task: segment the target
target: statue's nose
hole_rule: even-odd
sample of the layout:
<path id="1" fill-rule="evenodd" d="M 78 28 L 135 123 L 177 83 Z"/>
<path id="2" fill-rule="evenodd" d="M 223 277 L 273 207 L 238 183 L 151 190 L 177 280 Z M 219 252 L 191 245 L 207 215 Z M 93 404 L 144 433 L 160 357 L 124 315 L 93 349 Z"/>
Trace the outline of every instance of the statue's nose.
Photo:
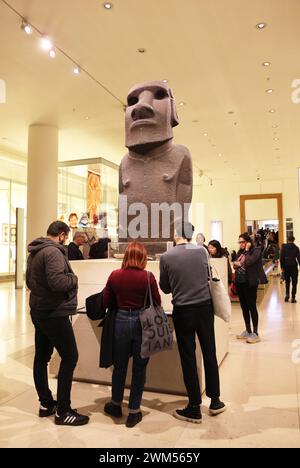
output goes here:
<path id="1" fill-rule="evenodd" d="M 135 121 L 136 120 L 145 119 L 154 117 L 154 112 L 153 108 L 150 104 L 144 103 L 138 103 L 134 108 L 132 111 L 131 115 L 133 120 Z"/>

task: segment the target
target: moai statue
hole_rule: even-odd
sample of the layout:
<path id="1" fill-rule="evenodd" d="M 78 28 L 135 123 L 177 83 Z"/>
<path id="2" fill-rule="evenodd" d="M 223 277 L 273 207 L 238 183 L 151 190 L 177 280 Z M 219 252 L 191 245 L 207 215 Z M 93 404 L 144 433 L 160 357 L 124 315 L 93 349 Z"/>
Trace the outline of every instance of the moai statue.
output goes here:
<path id="1" fill-rule="evenodd" d="M 151 81 L 134 86 L 129 92 L 127 99 L 127 107 L 125 116 L 126 138 L 126 145 L 128 152 L 121 161 L 119 176 L 119 240 L 127 241 L 135 238 L 141 242 L 162 241 L 173 240 L 174 222 L 188 220 L 188 208 L 192 198 L 192 184 L 193 177 L 191 156 L 189 151 L 185 146 L 173 144 L 173 127 L 179 124 L 174 98 L 171 90 L 166 83 L 159 81 Z M 139 235 L 132 235 L 131 227 L 138 227 Z"/>

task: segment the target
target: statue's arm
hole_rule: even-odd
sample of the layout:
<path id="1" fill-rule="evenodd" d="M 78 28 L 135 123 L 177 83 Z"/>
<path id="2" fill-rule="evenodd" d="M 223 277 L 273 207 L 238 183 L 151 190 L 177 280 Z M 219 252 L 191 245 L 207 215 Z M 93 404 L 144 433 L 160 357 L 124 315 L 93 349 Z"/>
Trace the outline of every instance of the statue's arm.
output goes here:
<path id="1" fill-rule="evenodd" d="M 193 184 L 193 176 L 192 159 L 189 151 L 186 147 L 184 150 L 184 157 L 180 169 L 178 181 L 177 194 L 177 200 L 181 203 L 191 203 L 192 198 Z"/>

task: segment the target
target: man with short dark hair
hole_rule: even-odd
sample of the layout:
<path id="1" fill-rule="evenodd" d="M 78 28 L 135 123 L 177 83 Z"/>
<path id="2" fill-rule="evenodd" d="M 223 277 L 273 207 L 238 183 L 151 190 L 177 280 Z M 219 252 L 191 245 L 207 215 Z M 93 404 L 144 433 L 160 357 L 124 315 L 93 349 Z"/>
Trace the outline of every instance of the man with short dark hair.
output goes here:
<path id="1" fill-rule="evenodd" d="M 175 246 L 160 257 L 160 287 L 165 294 L 172 293 L 173 299 L 173 319 L 176 335 L 178 348 L 180 355 L 184 381 L 188 394 L 189 402 L 186 408 L 176 410 L 174 416 L 179 419 L 195 423 L 201 423 L 202 419 L 200 405 L 202 401 L 201 396 L 195 351 L 196 347 L 195 339 L 196 333 L 201 346 L 205 371 L 206 389 L 206 395 L 212 399 L 209 411 L 211 415 L 219 414 L 226 409 L 225 404 L 219 400 L 220 393 L 219 376 L 216 354 L 214 326 L 214 316 L 208 282 L 208 255 L 204 247 L 194 245 L 190 243 L 194 229 L 191 223 L 183 223 L 175 228 Z"/>
<path id="2" fill-rule="evenodd" d="M 84 258 L 82 253 L 80 250 L 80 246 L 84 245 L 85 242 L 87 238 L 85 233 L 81 231 L 77 231 L 74 235 L 73 240 L 68 246 L 68 259 L 71 260 L 83 260 Z"/>
<path id="3" fill-rule="evenodd" d="M 298 278 L 298 266 L 300 263 L 300 252 L 298 246 L 294 244 L 295 239 L 292 235 L 288 237 L 288 243 L 282 245 L 280 260 L 281 268 L 284 273 L 285 280 L 286 284 L 286 289 L 285 302 L 288 302 L 290 297 L 290 283 L 292 280 L 292 296 L 291 303 L 297 303 L 296 298 Z"/>
<path id="4" fill-rule="evenodd" d="M 70 398 L 73 374 L 78 358 L 78 353 L 74 333 L 70 320 L 70 316 L 76 314 L 78 280 L 72 270 L 66 255 L 64 244 L 68 236 L 70 229 L 64 222 L 56 221 L 49 226 L 46 237 L 37 238 L 29 244 L 28 249 L 29 255 L 27 263 L 26 280 L 27 286 L 30 290 L 30 311 L 35 330 L 34 380 L 40 403 L 39 417 L 46 417 L 55 413 L 55 424 L 62 425 L 78 426 L 88 423 L 89 418 L 72 409 Z M 61 362 L 58 376 L 57 401 L 54 401 L 48 382 L 47 366 L 55 347 L 61 358 Z"/>

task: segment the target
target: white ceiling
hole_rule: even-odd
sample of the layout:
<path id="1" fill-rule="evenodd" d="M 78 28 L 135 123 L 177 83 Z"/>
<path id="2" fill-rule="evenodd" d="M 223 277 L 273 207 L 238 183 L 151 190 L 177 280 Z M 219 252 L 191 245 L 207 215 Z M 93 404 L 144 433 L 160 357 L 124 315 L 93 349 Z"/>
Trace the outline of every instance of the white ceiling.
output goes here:
<path id="1" fill-rule="evenodd" d="M 299 49 L 300 45 L 300 1 L 294 0 L 113 0 L 113 10 L 106 11 L 99 0 L 7 0 L 10 4 L 43 32 L 121 100 L 125 102 L 128 89 L 135 83 L 148 80 L 168 78 L 178 103 L 183 100 L 187 105 L 178 108 L 181 125 L 175 129 L 175 141 L 189 147 L 193 156 L 194 164 L 212 179 L 243 180 L 255 180 L 258 175 L 264 180 L 296 176 L 296 168 L 299 164 L 300 132 L 300 105 L 291 103 L 292 81 L 300 77 Z M 71 63 L 60 53 L 54 61 L 40 50 L 36 34 L 28 36 L 20 30 L 20 19 L 0 0 L 0 79 L 5 79 L 7 86 L 7 104 L 0 104 L 0 146 L 14 151 L 26 153 L 28 126 L 33 123 L 56 124 L 60 129 L 60 160 L 100 156 L 118 163 L 125 152 L 124 143 L 124 113 L 121 104 L 83 73 L 77 77 L 73 76 Z M 261 21 L 268 23 L 265 29 L 259 30 L 254 26 Z M 139 46 L 148 49 L 145 54 L 137 53 Z M 263 61 L 271 61 L 271 67 L 261 67 Z M 274 93 L 270 96 L 264 91 L 274 87 Z M 273 115 L 268 111 L 272 108 L 277 109 Z"/>

